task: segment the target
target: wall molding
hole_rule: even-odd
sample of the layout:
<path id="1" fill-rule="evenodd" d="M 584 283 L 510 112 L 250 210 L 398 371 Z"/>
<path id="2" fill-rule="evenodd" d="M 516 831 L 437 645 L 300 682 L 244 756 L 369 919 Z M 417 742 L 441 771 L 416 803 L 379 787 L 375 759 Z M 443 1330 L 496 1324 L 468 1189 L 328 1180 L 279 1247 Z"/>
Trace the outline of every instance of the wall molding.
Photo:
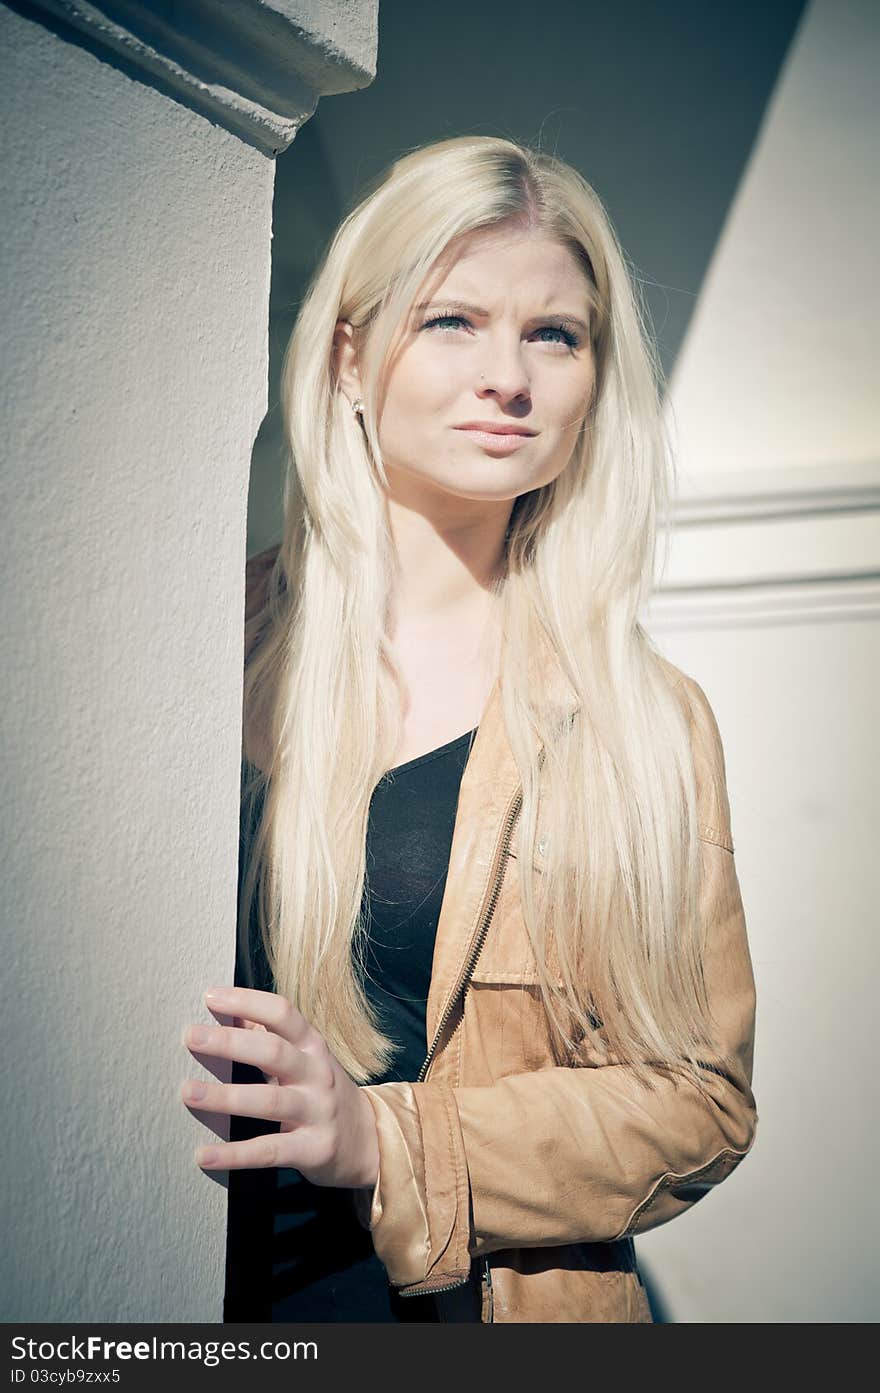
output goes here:
<path id="1" fill-rule="evenodd" d="M 812 516 L 821 517 L 839 513 L 880 512 L 880 483 L 874 484 L 822 485 L 784 490 L 761 490 L 682 496 L 676 499 L 672 507 L 671 520 L 674 527 L 700 526 L 709 523 L 726 523 L 771 519 L 782 520 Z"/>
<path id="2" fill-rule="evenodd" d="M 748 472 L 712 481 L 716 487 L 680 493 L 673 502 L 667 567 L 645 609 L 644 623 L 651 630 L 715 628 L 876 618 L 880 615 L 880 467 L 871 462 L 839 467 Z"/>
<path id="3" fill-rule="evenodd" d="M 642 624 L 650 632 L 746 627 L 751 628 L 783 624 L 880 619 L 880 576 L 879 572 L 862 576 L 816 579 L 805 575 L 774 583 L 748 583 L 703 587 L 678 587 L 656 592 L 642 614 Z"/>
<path id="4" fill-rule="evenodd" d="M 372 83 L 376 71 L 378 0 L 358 0 L 357 5 L 340 0 L 190 0 L 185 4 L 157 6 L 145 0 L 31 0 L 31 8 L 56 18 L 89 38 L 92 46 L 121 56 L 139 75 L 273 157 L 288 147 L 323 96 L 360 89 Z"/>

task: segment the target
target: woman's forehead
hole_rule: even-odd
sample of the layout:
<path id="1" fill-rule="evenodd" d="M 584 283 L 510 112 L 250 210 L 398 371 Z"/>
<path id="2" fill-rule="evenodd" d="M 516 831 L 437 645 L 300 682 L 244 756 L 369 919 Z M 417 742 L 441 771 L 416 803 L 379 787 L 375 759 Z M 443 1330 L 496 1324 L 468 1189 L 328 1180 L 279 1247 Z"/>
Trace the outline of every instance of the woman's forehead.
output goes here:
<path id="1" fill-rule="evenodd" d="M 554 237 L 542 232 L 491 228 L 469 234 L 466 242 L 449 250 L 437 262 L 415 298 L 415 306 L 423 306 L 437 298 L 454 295 L 456 299 L 489 309 L 485 302 L 493 295 L 514 289 L 527 294 L 531 287 L 543 294 L 556 292 L 579 295 L 589 304 L 589 281 L 584 269 L 570 248 Z"/>

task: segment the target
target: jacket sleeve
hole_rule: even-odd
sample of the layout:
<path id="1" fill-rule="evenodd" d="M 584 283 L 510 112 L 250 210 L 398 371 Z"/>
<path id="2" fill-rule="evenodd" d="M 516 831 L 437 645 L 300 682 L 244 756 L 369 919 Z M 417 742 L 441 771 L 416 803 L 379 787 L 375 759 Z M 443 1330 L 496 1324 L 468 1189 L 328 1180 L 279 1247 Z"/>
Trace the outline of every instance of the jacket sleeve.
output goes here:
<path id="1" fill-rule="evenodd" d="M 704 967 L 717 1051 L 705 1060 L 705 1092 L 681 1074 L 655 1071 L 653 1089 L 639 1083 L 627 1066 L 611 1063 L 593 1067 L 555 1067 L 504 1077 L 491 1085 L 454 1087 L 439 1081 L 364 1085 L 376 1117 L 381 1157 L 376 1188 L 355 1192 L 355 1207 L 393 1284 L 413 1293 L 465 1280 L 473 1258 L 500 1249 L 615 1240 L 651 1229 L 683 1212 L 734 1169 L 753 1144 L 758 1119 L 751 1087 L 754 1033 L 755 989 L 731 838 L 723 752 L 717 725 L 703 690 L 687 676 L 676 687 L 684 695 L 691 728 L 697 786 Z"/>

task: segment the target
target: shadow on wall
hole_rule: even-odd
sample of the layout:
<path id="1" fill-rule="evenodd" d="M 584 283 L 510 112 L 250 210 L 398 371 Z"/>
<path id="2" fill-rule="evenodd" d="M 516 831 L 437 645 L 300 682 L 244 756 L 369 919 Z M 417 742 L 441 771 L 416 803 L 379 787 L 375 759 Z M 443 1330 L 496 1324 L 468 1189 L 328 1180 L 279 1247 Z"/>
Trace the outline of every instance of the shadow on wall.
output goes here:
<path id="1" fill-rule="evenodd" d="M 645 1290 L 654 1323 L 672 1323 L 671 1314 L 663 1299 L 658 1287 L 651 1279 L 644 1269 L 640 1267 L 640 1274 Z"/>
<path id="2" fill-rule="evenodd" d="M 303 296 L 317 264 L 345 212 L 343 197 L 338 189 L 332 165 L 327 156 L 321 123 L 314 117 L 302 127 L 291 150 L 277 160 L 273 220 L 272 268 L 269 307 L 269 366 L 268 407 L 253 446 L 248 518 L 248 555 L 252 555 L 279 541 L 282 533 L 282 496 L 286 451 L 281 420 L 280 381 L 283 356 Z"/>

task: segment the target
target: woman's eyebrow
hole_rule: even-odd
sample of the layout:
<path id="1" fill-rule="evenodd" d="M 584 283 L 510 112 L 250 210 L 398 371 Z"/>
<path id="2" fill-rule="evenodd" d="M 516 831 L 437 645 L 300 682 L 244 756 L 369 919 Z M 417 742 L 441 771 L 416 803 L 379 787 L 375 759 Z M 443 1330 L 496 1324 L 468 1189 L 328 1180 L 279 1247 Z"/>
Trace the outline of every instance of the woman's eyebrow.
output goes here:
<path id="1" fill-rule="evenodd" d="M 415 307 L 416 313 L 422 313 L 436 306 L 446 309 L 471 314 L 477 317 L 488 317 L 489 311 L 485 309 L 463 301 L 442 298 L 418 303 Z M 585 334 L 589 332 L 588 325 L 580 318 L 568 312 L 555 310 L 531 317 L 536 321 L 547 317 L 558 318 L 579 327 Z"/>
<path id="2" fill-rule="evenodd" d="M 488 317 L 489 311 L 466 302 L 453 299 L 440 298 L 416 304 L 415 309 L 420 312 L 427 310 L 434 306 L 439 306 L 467 312 L 477 316 Z"/>

